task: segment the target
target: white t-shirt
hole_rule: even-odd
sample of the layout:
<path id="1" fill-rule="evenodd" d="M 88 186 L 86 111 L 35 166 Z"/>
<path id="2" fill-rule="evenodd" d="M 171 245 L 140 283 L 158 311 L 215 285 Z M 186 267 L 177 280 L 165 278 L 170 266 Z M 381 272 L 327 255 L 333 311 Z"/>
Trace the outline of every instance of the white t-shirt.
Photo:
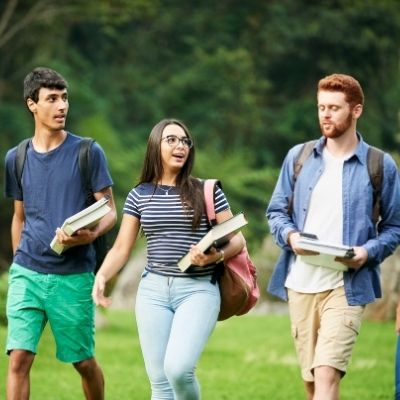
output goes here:
<path id="1" fill-rule="evenodd" d="M 304 232 L 316 234 L 321 241 L 342 244 L 343 220 L 342 181 L 343 167 L 343 162 L 349 157 L 337 158 L 331 155 L 326 148 L 323 150 L 324 170 L 311 195 L 310 204 L 307 215 L 304 228 Z M 304 261 L 301 256 L 297 256 L 293 264 L 286 280 L 285 286 L 295 291 L 303 293 L 317 293 L 339 287 L 343 285 L 343 272 L 330 268 L 310 264 Z"/>

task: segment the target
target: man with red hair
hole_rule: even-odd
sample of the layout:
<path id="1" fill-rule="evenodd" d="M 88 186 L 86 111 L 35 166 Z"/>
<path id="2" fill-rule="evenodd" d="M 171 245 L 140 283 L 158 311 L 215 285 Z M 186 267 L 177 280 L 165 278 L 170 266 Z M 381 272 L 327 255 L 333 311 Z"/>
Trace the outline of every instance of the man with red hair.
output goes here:
<path id="1" fill-rule="evenodd" d="M 363 111 L 364 95 L 359 82 L 349 75 L 334 74 L 319 80 L 317 95 L 319 124 L 322 135 L 314 144 L 296 179 L 294 166 L 303 148 L 301 144 L 291 149 L 286 157 L 275 189 L 267 209 L 267 216 L 272 233 L 282 252 L 269 283 L 269 292 L 288 301 L 292 331 L 307 395 L 308 400 L 339 400 L 339 387 L 341 379 L 344 375 L 360 328 L 362 316 L 365 306 L 381 296 L 379 273 L 380 263 L 394 251 L 400 242 L 400 182 L 396 164 L 389 154 L 383 154 L 383 173 L 379 206 L 380 213 L 378 223 L 374 215 L 374 188 L 371 182 L 368 169 L 369 147 L 355 127 Z M 312 233 L 321 241 L 353 247 L 354 255 L 350 258 L 336 258 L 328 263 L 323 262 L 319 254 L 302 249 L 299 241 L 301 232 Z"/>

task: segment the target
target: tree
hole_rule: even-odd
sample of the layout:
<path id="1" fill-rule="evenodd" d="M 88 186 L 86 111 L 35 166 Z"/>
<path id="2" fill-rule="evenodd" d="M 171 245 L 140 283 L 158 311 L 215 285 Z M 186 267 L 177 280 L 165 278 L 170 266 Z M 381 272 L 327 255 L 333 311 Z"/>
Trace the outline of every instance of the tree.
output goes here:
<path id="1" fill-rule="evenodd" d="M 270 1 L 206 0 L 195 5 L 183 0 L 67 0 L 61 3 L 53 0 L 5 0 L 0 7 L 0 125 L 2 129 L 0 156 L 4 158 L 5 151 L 32 132 L 31 118 L 21 101 L 21 82 L 26 73 L 37 65 L 49 66 L 61 72 L 69 80 L 71 104 L 68 126 L 75 132 L 96 138 L 106 151 L 114 178 L 117 200 L 121 206 L 127 192 L 137 180 L 144 154 L 144 147 L 151 127 L 162 118 L 172 116 L 184 120 L 193 132 L 199 156 L 195 171 L 199 176 L 221 178 L 235 209 L 245 211 L 251 221 L 251 244 L 255 249 L 267 231 L 264 213 L 279 167 L 288 149 L 296 143 L 318 136 L 315 94 L 317 81 L 323 76 L 338 71 L 355 75 L 361 82 L 366 94 L 366 106 L 359 127 L 365 138 L 374 145 L 381 146 L 393 154 L 399 142 L 398 106 L 400 102 L 399 59 L 400 12 L 397 0 L 356 0 L 350 3 L 344 0 L 308 1 L 274 0 Z M 0 236 L 3 240 L 0 249 L 0 262 L 9 256 L 9 228 L 10 206 L 0 208 Z"/>

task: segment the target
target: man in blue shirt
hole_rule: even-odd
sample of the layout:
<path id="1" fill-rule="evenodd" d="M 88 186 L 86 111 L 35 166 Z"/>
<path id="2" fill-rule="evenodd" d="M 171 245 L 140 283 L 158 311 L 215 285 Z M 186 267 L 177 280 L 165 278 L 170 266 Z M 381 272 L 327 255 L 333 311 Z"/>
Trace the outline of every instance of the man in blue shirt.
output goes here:
<path id="1" fill-rule="evenodd" d="M 319 122 L 322 136 L 315 144 L 311 154 L 305 161 L 299 175 L 294 183 L 294 164 L 303 145 L 297 145 L 289 151 L 284 161 L 276 187 L 267 210 L 267 216 L 272 234 L 282 251 L 270 281 L 268 290 L 273 294 L 289 302 L 292 330 L 308 400 L 335 400 L 339 398 L 340 379 L 344 376 L 359 329 L 365 305 L 381 297 L 379 264 L 395 250 L 400 241 L 400 185 L 397 167 L 390 155 L 385 152 L 383 162 L 383 176 L 380 206 L 380 220 L 376 225 L 373 215 L 373 190 L 367 167 L 367 155 L 369 146 L 355 128 L 363 110 L 364 96 L 359 82 L 349 75 L 333 74 L 320 80 L 317 94 Z M 322 261 L 321 255 L 302 249 L 299 244 L 300 232 L 315 234 L 320 241 L 351 246 L 355 252 L 353 258 L 337 258 L 327 263 Z"/>
<path id="2" fill-rule="evenodd" d="M 111 229 L 116 221 L 116 212 L 111 189 L 112 183 L 103 149 L 95 143 L 90 149 L 91 190 L 96 201 L 106 195 L 110 198 L 111 211 L 92 229 L 82 229 L 70 237 L 58 229 L 66 218 L 85 208 L 87 204 L 86 182 L 82 181 L 78 163 L 78 153 L 82 138 L 64 130 L 69 107 L 67 83 L 61 75 L 49 68 L 36 68 L 24 79 L 24 98 L 35 123 L 34 134 L 28 145 L 20 186 L 16 174 L 16 148 L 9 150 L 6 156 L 5 196 L 14 199 L 14 211 L 11 229 L 14 258 L 9 274 L 9 287 L 7 301 L 8 335 L 6 348 L 9 358 L 7 385 L 7 399 L 28 399 L 30 394 L 30 372 L 37 350 L 37 346 L 45 325 L 49 322 L 55 339 L 58 359 L 72 364 L 81 376 L 83 390 L 86 398 L 100 400 L 104 399 L 104 380 L 102 372 L 94 357 L 94 305 L 90 296 L 94 279 L 95 253 L 92 243 L 96 238 Z M 71 247 L 59 256 L 50 247 L 50 243 L 57 231 L 58 242 Z"/>

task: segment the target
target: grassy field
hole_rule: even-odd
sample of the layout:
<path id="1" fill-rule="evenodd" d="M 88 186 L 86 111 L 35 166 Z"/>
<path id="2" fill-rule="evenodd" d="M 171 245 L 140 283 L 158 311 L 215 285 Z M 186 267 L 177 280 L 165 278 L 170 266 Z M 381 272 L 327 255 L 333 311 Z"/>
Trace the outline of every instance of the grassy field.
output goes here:
<path id="1" fill-rule="evenodd" d="M 249 315 L 219 323 L 209 342 L 198 366 L 197 374 L 201 383 L 203 400 L 279 400 L 304 399 L 303 390 L 290 333 L 288 316 L 273 315 Z M 141 356 L 133 315 L 128 312 L 107 310 L 107 326 L 97 331 L 97 357 L 104 371 L 106 379 L 106 400 L 150 400 L 150 391 Z M 395 343 L 394 324 L 364 321 L 349 370 L 342 383 L 341 400 L 367 399 L 372 400 L 392 400 L 394 380 L 393 373 Z M 46 329 L 31 375 L 31 400 L 73 400 L 82 398 L 78 376 L 71 366 L 58 362 L 54 356 L 54 343 L 50 332 Z M 7 357 L 2 355 L 0 365 L 0 398 L 4 398 L 4 388 L 7 364 Z M 6 334 L 5 328 L 0 328 L 0 340 L 3 348 Z"/>

